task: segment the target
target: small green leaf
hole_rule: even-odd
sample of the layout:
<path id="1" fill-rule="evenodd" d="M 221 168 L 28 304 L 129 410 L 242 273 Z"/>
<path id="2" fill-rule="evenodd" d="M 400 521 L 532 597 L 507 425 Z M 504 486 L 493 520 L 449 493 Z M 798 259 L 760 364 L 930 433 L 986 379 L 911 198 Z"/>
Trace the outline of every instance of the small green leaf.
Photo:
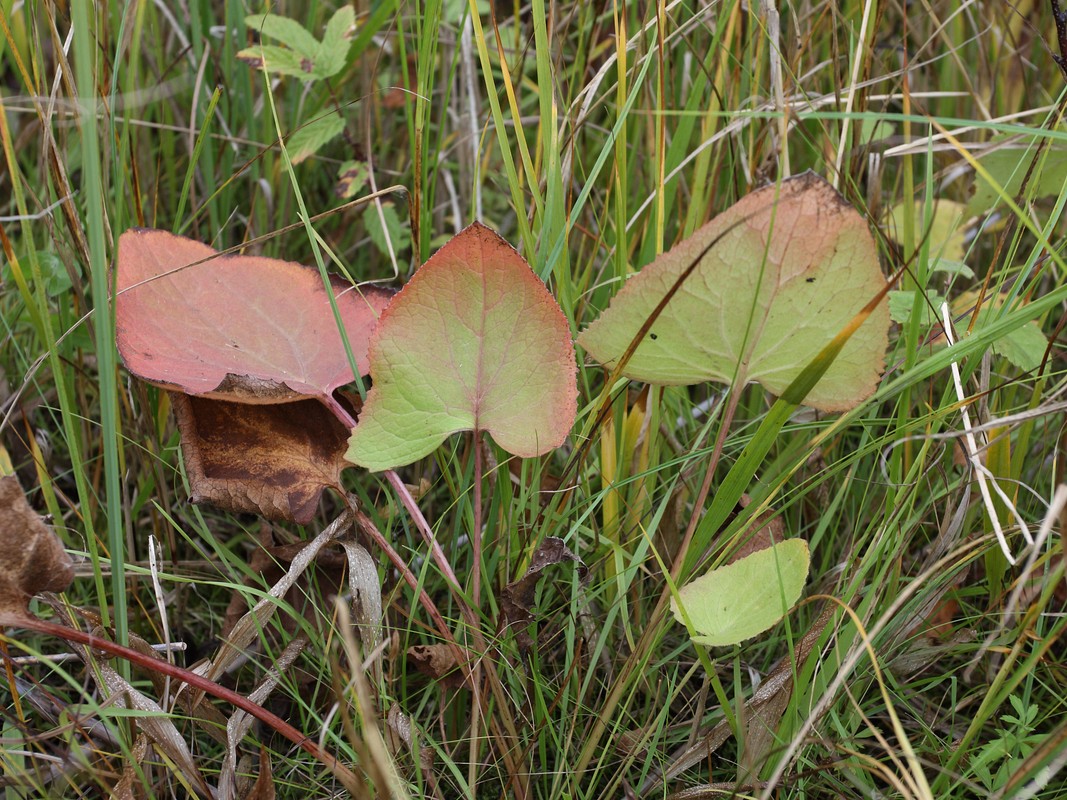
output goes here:
<path id="1" fill-rule="evenodd" d="M 261 34 L 278 40 L 291 49 L 299 56 L 313 61 L 318 53 L 320 42 L 297 21 L 283 16 L 268 13 L 251 15 L 245 18 L 246 25 L 251 29 Z"/>
<path id="2" fill-rule="evenodd" d="M 501 448 L 521 457 L 538 456 L 560 445 L 569 433 L 576 411 L 576 366 L 569 324 L 551 294 L 522 257 L 494 232 L 477 223 L 458 234 L 421 267 L 381 315 L 369 349 L 372 386 L 349 442 L 346 459 L 374 471 L 399 467 L 429 454 L 454 432 L 472 429 L 489 433 Z"/>
<path id="3" fill-rule="evenodd" d="M 313 65 L 310 59 L 302 56 L 290 49 L 276 46 L 259 44 L 238 52 L 237 58 L 254 68 L 263 70 L 267 72 L 299 78 L 306 81 L 315 78 L 312 74 Z"/>
<path id="4" fill-rule="evenodd" d="M 305 125 L 297 130 L 287 138 L 286 144 L 292 163 L 297 164 L 314 154 L 332 139 L 341 134 L 345 126 L 345 121 L 337 111 L 333 111 Z"/>
<path id="5" fill-rule="evenodd" d="M 964 263 L 959 261 L 943 258 L 939 258 L 934 261 L 931 266 L 932 271 L 945 273 L 951 275 L 958 275 L 970 279 L 974 278 L 974 271 Z"/>
<path id="6" fill-rule="evenodd" d="M 948 200 L 937 200 L 929 216 L 921 203 L 914 203 L 910 206 L 915 216 L 916 247 L 923 238 L 928 243 L 930 255 L 934 258 L 943 258 L 957 262 L 962 259 L 965 251 L 965 222 L 967 218 L 966 210 L 963 204 Z M 897 241 L 901 241 L 908 204 L 902 203 L 892 209 L 889 219 L 889 235 Z"/>
<path id="7" fill-rule="evenodd" d="M 252 29 L 282 42 L 286 47 L 261 45 L 241 51 L 237 57 L 255 67 L 279 74 L 300 78 L 306 81 L 321 80 L 331 77 L 343 69 L 351 46 L 348 36 L 355 23 L 355 12 L 351 6 L 343 5 L 327 23 L 322 43 L 296 21 L 276 14 L 260 14 L 246 17 L 246 24 Z"/>
<path id="8" fill-rule="evenodd" d="M 50 297 L 56 297 L 67 293 L 72 287 L 71 277 L 61 259 L 54 253 L 41 250 L 38 254 L 38 260 L 45 283 L 46 294 Z"/>
<path id="9" fill-rule="evenodd" d="M 348 36 L 355 24 L 355 11 L 350 5 L 344 5 L 336 11 L 327 24 L 324 34 L 322 43 L 318 47 L 314 58 L 316 74 L 323 78 L 331 77 L 341 71 L 344 67 L 351 44 Z"/>
<path id="10" fill-rule="evenodd" d="M 893 138 L 896 134 L 896 126 L 892 122 L 874 117 L 866 117 L 857 121 L 857 141 L 862 144 L 866 144 Z"/>
<path id="11" fill-rule="evenodd" d="M 1048 345 L 1048 340 L 1038 321 L 1031 321 L 1007 332 L 991 343 L 992 351 L 1023 371 L 1030 371 L 1039 368 Z M 952 316 L 966 315 L 964 323 L 956 325 L 957 336 L 966 336 L 978 291 L 974 290 L 964 293 L 951 302 Z M 890 311 L 896 321 L 904 322 L 910 317 L 911 305 L 915 293 L 910 291 L 890 292 Z M 975 326 L 976 331 L 994 322 L 1002 310 L 1003 295 L 988 300 L 986 305 L 979 311 Z M 935 294 L 929 294 L 929 298 L 938 313 L 931 320 L 929 308 L 924 305 L 923 325 L 931 325 L 941 322 L 941 309 L 944 299 Z M 942 334 L 933 339 L 933 345 L 942 346 L 948 343 Z"/>
<path id="12" fill-rule="evenodd" d="M 908 322 L 911 318 L 916 291 L 912 290 L 898 290 L 889 292 L 888 300 L 890 317 L 893 321 L 903 324 Z M 921 303 L 921 325 L 927 327 L 931 326 L 939 320 L 939 310 L 945 299 L 936 293 L 926 294 L 926 300 Z"/>
<path id="13" fill-rule="evenodd" d="M 353 197 L 366 185 L 369 175 L 369 168 L 367 163 L 363 161 L 351 160 L 343 163 L 338 172 L 338 181 L 335 187 L 335 192 L 339 198 L 348 199 Z"/>
<path id="14" fill-rule="evenodd" d="M 1013 198 L 1019 193 L 1023 179 L 1036 152 L 1036 145 L 1032 147 L 1015 147 L 1005 146 L 982 155 L 979 160 L 992 181 L 980 175 L 976 177 L 974 194 L 966 206 L 970 214 L 983 214 L 1004 203 L 996 187 L 1000 187 L 1007 196 Z M 1067 181 L 1067 153 L 1062 144 L 1051 143 L 1039 157 L 1026 189 L 1026 197 L 1034 199 L 1058 195 Z"/>
<path id="15" fill-rule="evenodd" d="M 1005 336 L 993 342 L 992 348 L 994 353 L 998 354 L 1023 371 L 1029 371 L 1037 369 L 1041 363 L 1048 345 L 1048 340 L 1036 322 L 1030 322 L 1011 331 Z"/>
<path id="16" fill-rule="evenodd" d="M 768 630 L 782 618 L 800 597 L 809 570 L 810 558 L 807 542 L 801 539 L 788 539 L 709 572 L 681 588 L 678 593 L 690 624 L 698 635 L 692 637 L 694 642 L 711 646 L 735 645 Z M 675 617 L 681 624 L 686 623 L 675 599 L 670 603 Z"/>
<path id="17" fill-rule="evenodd" d="M 381 207 L 381 218 L 375 205 L 368 205 L 363 214 L 363 219 L 371 239 L 382 254 L 389 255 L 389 245 L 391 242 L 393 255 L 410 247 L 410 229 L 402 227 L 396 210 L 393 204 L 389 202 L 382 202 Z M 382 225 L 382 217 L 385 221 L 385 229 Z M 386 230 L 389 237 L 389 243 L 386 240 Z"/>
<path id="18" fill-rule="evenodd" d="M 443 19 L 456 28 L 462 27 L 464 21 L 471 12 L 471 7 L 468 0 L 444 0 L 442 15 Z M 490 0 L 476 0 L 474 13 L 483 19 L 494 12 Z"/>
<path id="19" fill-rule="evenodd" d="M 48 297 L 57 297 L 70 291 L 72 284 L 71 278 L 63 262 L 55 253 L 48 251 L 38 251 L 37 257 L 43 281 L 44 289 Z M 5 261 L 0 272 L 0 285 L 14 281 L 10 264 Z M 75 260 L 74 269 L 80 273 L 78 264 Z"/>

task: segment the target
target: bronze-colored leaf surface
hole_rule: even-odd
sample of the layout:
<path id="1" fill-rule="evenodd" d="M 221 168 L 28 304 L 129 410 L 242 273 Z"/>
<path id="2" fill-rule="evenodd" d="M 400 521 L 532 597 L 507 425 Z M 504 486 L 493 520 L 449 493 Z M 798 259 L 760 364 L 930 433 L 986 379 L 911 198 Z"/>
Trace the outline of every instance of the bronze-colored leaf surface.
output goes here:
<path id="1" fill-rule="evenodd" d="M 772 509 L 767 509 L 748 523 L 747 532 L 740 545 L 729 557 L 725 563 L 732 564 L 760 550 L 766 549 L 787 538 L 784 524 L 777 512 Z M 753 500 L 746 492 L 741 498 L 739 504 L 742 509 L 752 504 Z"/>
<path id="2" fill-rule="evenodd" d="M 20 617 L 28 615 L 27 605 L 30 598 L 40 592 L 65 590 L 73 579 L 73 565 L 60 540 L 28 503 L 17 478 L 13 475 L 0 477 L 0 554 L 0 624 L 11 624 Z"/>
<path id="3" fill-rule="evenodd" d="M 142 780 L 144 763 L 148 755 L 150 743 L 147 736 L 141 733 L 137 737 L 126 759 L 121 778 L 111 791 L 110 800 L 142 800 L 145 796 Z"/>
<path id="4" fill-rule="evenodd" d="M 341 470 L 348 464 L 343 459 L 349 431 L 321 402 L 311 399 L 275 405 L 251 405 L 171 393 L 171 397 L 182 438 L 183 451 L 193 503 L 207 502 L 227 510 L 259 513 L 265 517 L 307 524 L 312 520 L 324 488 L 339 486 Z"/>
<path id="5" fill-rule="evenodd" d="M 468 678 L 461 666 L 457 661 L 455 652 L 451 645 L 447 644 L 413 645 L 406 652 L 408 660 L 412 663 L 416 670 L 428 676 L 444 688 L 459 688 L 468 684 Z"/>
<path id="6" fill-rule="evenodd" d="M 530 564 L 523 577 L 507 585 L 502 592 L 500 599 L 501 610 L 508 624 L 515 627 L 517 641 L 521 649 L 527 650 L 534 644 L 526 628 L 534 618 L 533 610 L 537 583 L 541 579 L 543 571 L 546 567 L 568 561 L 576 563 L 579 571 L 580 580 L 585 581 L 588 575 L 588 569 L 578 556 L 571 551 L 561 539 L 549 536 L 545 538 L 534 554 Z"/>
<path id="7" fill-rule="evenodd" d="M 246 793 L 242 795 L 242 800 L 275 800 L 276 792 L 272 771 L 272 765 L 269 751 L 261 744 L 259 755 L 259 772 L 255 782 Z"/>
<path id="8" fill-rule="evenodd" d="M 118 349 L 129 370 L 142 379 L 190 394 L 250 403 L 290 402 L 305 396 L 327 397 L 337 388 L 355 380 L 318 271 L 300 264 L 256 256 L 220 255 L 208 245 L 158 230 L 132 229 L 121 235 L 118 249 L 116 319 Z M 363 288 L 362 293 L 337 281 L 332 286 L 360 373 L 368 373 L 366 346 L 378 316 L 391 299 L 391 292 L 377 288 Z"/>

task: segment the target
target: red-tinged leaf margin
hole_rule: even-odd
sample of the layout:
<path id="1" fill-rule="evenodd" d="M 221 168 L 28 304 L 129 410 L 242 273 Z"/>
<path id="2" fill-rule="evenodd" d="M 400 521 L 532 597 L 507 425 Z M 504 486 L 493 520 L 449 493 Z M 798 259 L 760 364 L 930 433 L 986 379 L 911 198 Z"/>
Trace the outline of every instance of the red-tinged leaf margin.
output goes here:
<path id="1" fill-rule="evenodd" d="M 451 434 L 465 430 L 487 431 L 503 449 L 521 457 L 535 457 L 559 446 L 570 432 L 577 409 L 576 362 L 569 324 L 552 295 L 515 249 L 490 228 L 476 222 L 456 235 L 421 267 L 385 310 L 371 339 L 369 354 L 373 384 L 346 453 L 348 459 L 375 472 L 402 466 L 429 454 Z M 511 323 L 511 329 L 492 331 L 507 342 L 499 361 L 486 359 L 486 328 Z M 518 294 L 523 306 L 513 317 L 486 317 L 485 307 L 497 309 L 502 297 Z M 463 313 L 476 318 L 468 328 L 470 341 L 458 344 L 454 329 L 464 327 Z M 529 347 L 536 342 L 537 354 L 526 358 L 506 348 Z M 483 294 L 480 306 L 462 294 L 473 285 Z M 514 290 L 503 291 L 502 278 L 512 282 Z M 486 298 L 492 288 L 501 294 Z"/>

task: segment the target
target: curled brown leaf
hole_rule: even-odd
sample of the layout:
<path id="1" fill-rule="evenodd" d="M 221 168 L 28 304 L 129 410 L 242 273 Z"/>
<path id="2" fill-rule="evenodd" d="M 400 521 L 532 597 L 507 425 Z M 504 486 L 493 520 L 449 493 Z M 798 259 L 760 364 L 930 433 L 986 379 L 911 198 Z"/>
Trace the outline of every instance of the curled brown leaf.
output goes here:
<path id="1" fill-rule="evenodd" d="M 28 615 L 28 602 L 33 595 L 46 591 L 64 591 L 73 579 L 73 563 L 56 534 L 29 505 L 17 477 L 8 475 L 0 478 L 0 553 L 4 554 L 0 561 L 0 624 L 13 624 Z"/>

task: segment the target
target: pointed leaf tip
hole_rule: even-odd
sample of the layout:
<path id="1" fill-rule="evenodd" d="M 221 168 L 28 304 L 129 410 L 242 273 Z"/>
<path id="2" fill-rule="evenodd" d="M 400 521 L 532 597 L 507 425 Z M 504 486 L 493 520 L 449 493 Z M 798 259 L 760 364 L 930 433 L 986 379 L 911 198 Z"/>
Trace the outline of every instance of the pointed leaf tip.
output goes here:
<path id="1" fill-rule="evenodd" d="M 728 383 L 758 382 L 774 394 L 781 394 L 809 363 L 886 285 L 867 223 L 828 182 L 809 172 L 749 194 L 629 280 L 611 302 L 610 307 L 579 336 L 578 343 L 608 368 L 616 365 L 660 301 L 695 261 L 696 266 L 644 337 L 622 372 L 628 377 L 657 384 L 684 385 L 710 380 Z M 890 318 L 884 300 L 851 338 L 803 402 L 824 411 L 840 411 L 855 406 L 873 392 L 883 370 Z"/>
<path id="2" fill-rule="evenodd" d="M 561 444 L 569 432 L 577 410 L 576 364 L 569 326 L 554 298 L 522 257 L 495 232 L 477 222 L 456 235 L 418 270 L 383 313 L 370 345 L 372 387 L 345 456 L 351 461 L 376 471 L 407 464 L 430 453 L 452 433 L 470 429 L 488 431 L 502 448 L 524 458 L 542 454 Z"/>

